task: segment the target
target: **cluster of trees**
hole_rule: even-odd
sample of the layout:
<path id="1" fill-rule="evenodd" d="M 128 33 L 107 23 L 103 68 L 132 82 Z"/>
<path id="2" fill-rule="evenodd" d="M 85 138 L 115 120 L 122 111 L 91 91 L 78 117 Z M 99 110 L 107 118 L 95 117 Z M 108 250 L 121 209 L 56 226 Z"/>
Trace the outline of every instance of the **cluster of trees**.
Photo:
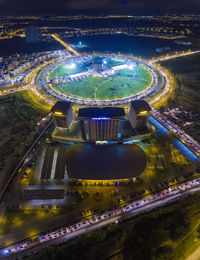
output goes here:
<path id="1" fill-rule="evenodd" d="M 12 96 L 12 103 L 14 110 L 15 115 L 21 120 L 25 122 L 28 129 L 29 130 L 33 128 L 35 126 L 37 117 L 41 115 L 42 113 L 40 110 L 36 109 L 29 103 L 23 98 L 23 96 L 17 93 L 18 94 L 16 94 Z"/>
<path id="2" fill-rule="evenodd" d="M 46 259 L 50 260 L 57 259 L 61 260 L 64 259 L 76 260 L 74 259 L 85 260 L 102 259 L 151 260 L 173 260 L 178 259 L 178 255 L 174 246 L 176 242 L 182 239 L 191 229 L 192 218 L 194 215 L 194 210 L 199 208 L 197 206 L 200 200 L 200 195 L 196 194 L 191 197 L 183 199 L 168 206 L 155 210 L 147 215 L 139 216 L 135 218 L 119 224 L 111 225 L 105 228 L 86 234 L 57 247 L 52 247 L 43 251 L 39 255 L 30 256 L 28 260 L 42 260 Z"/>

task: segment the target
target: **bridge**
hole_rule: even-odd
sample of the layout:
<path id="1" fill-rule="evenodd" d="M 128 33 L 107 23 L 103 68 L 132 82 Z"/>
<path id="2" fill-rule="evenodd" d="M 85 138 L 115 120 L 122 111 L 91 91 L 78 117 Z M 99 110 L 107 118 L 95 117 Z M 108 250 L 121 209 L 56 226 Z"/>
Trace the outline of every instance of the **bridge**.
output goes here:
<path id="1" fill-rule="evenodd" d="M 66 43 L 62 40 L 60 38 L 57 34 L 51 34 L 52 37 L 66 48 L 69 52 L 74 54 L 75 56 L 79 56 L 80 54 L 68 44 Z"/>

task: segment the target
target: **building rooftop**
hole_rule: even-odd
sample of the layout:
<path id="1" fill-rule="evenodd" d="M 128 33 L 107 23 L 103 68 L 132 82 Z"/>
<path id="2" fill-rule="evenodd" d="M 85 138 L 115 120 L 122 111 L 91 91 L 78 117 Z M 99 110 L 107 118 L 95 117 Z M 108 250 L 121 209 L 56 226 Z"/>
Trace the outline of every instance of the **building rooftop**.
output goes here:
<path id="1" fill-rule="evenodd" d="M 107 180 L 124 179 L 133 178 L 138 176 L 145 170 L 147 162 L 146 156 L 144 152 L 138 145 L 132 144 L 101 145 L 76 144 L 70 147 L 66 154 L 66 164 L 67 172 L 70 178 L 90 180 Z"/>
<path id="2" fill-rule="evenodd" d="M 139 113 L 143 111 L 151 111 L 151 108 L 149 104 L 144 100 L 136 100 L 131 102 L 131 106 L 133 107 L 137 114 L 138 113 Z"/>
<path id="3" fill-rule="evenodd" d="M 35 199 L 33 200 L 37 200 L 60 199 L 64 199 L 65 191 L 64 189 L 42 189 L 44 190 L 38 189 L 28 189 L 24 190 L 24 198 L 30 200 Z"/>
<path id="4" fill-rule="evenodd" d="M 71 105 L 71 102 L 65 101 L 59 101 L 55 103 L 51 110 L 51 112 L 62 112 L 60 113 L 66 114 Z"/>
<path id="5" fill-rule="evenodd" d="M 102 107 L 104 108 L 96 107 L 91 107 L 87 108 L 80 108 L 78 113 L 78 117 L 91 118 L 107 118 L 124 117 L 125 115 L 125 113 L 124 108 L 114 107 Z"/>

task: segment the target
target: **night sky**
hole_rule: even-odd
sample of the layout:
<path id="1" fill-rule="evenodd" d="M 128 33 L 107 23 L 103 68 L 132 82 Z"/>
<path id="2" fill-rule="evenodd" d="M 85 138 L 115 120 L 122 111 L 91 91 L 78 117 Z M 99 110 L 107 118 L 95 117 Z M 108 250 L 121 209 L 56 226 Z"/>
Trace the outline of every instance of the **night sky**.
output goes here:
<path id="1" fill-rule="evenodd" d="M 152 14 L 175 13 L 200 13 L 200 0 L 0 0 L 0 15 L 15 14 L 64 14 L 68 15 L 70 14 L 81 13 L 96 14 L 104 12 L 105 13 L 115 13 L 138 14 Z"/>

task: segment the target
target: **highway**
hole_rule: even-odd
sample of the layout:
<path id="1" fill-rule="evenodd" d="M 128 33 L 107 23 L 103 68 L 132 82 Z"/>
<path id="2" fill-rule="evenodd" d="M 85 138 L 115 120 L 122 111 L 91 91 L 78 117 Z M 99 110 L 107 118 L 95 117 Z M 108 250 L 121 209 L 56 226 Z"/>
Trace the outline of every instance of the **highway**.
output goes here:
<path id="1" fill-rule="evenodd" d="M 153 62 L 157 62 L 164 61 L 172 59 L 176 59 L 177 58 L 186 56 L 191 55 L 197 54 L 200 53 L 200 50 L 196 50 L 198 51 L 190 51 L 178 53 L 170 55 L 163 56 L 150 60 Z"/>
<path id="2" fill-rule="evenodd" d="M 19 87 L 9 88 L 8 90 L 4 90 L 0 91 L 0 96 L 8 95 L 9 94 L 16 92 L 27 90 L 29 89 L 29 86 L 23 86 Z"/>
<path id="3" fill-rule="evenodd" d="M 179 128 L 176 124 L 172 122 L 167 118 L 159 112 L 157 110 L 153 109 L 152 112 L 152 116 L 171 132 L 180 139 L 181 142 L 186 146 L 194 153 L 193 157 L 197 159 L 199 159 L 200 155 L 200 144 L 190 136 L 183 130 Z M 178 146 L 178 143 L 177 144 Z"/>
<path id="4" fill-rule="evenodd" d="M 72 226 L 60 228 L 60 229 L 53 232 L 47 233 L 39 236 L 39 240 L 33 242 L 28 239 L 27 240 L 11 246 L 0 251 L 0 259 L 15 259 L 18 257 L 22 257 L 39 251 L 46 247 L 58 244 L 83 234 L 100 228 L 114 222 L 115 223 L 122 220 L 133 217 L 138 214 L 141 214 L 152 210 L 158 207 L 165 205 L 186 195 L 191 194 L 200 190 L 200 178 L 191 182 L 191 181 L 186 184 L 183 184 L 178 187 L 173 189 L 171 188 L 162 192 L 142 200 L 134 202 L 122 208 L 105 213 L 99 216 L 94 217 L 87 221 L 83 221 Z M 186 146 L 193 152 L 195 153 L 198 161 L 199 161 L 200 151 L 200 144 L 187 134 L 175 124 L 167 119 L 167 118 L 153 108 L 152 112 L 152 116 L 165 127 L 170 131 L 172 131 L 181 141 Z M 14 178 L 30 152 L 32 151 L 35 146 L 52 122 L 51 120 L 36 139 L 30 146 L 24 154 L 2 190 L 0 192 L 0 198 L 3 196 L 9 184 Z M 29 85 L 16 88 L 12 88 L 0 94 L 5 95 L 13 92 L 27 89 L 31 89 L 41 98 L 46 101 L 44 97 L 40 95 L 35 86 L 35 75 Z M 158 69 L 165 80 L 165 88 L 151 103 L 152 105 L 169 91 L 170 83 L 166 74 L 157 67 L 155 68 Z M 154 66 L 153 62 L 165 60 L 172 58 L 177 58 L 183 56 L 199 53 L 199 51 L 189 53 L 173 55 L 165 58 L 163 57 L 159 59 L 150 61 L 148 63 Z M 76 55 L 80 54 L 77 52 L 68 45 L 65 47 Z M 0 205 L 0 216 L 3 211 L 6 204 L 4 200 L 4 205 Z M 49 100 L 50 105 L 54 103 Z"/>
<path id="5" fill-rule="evenodd" d="M 47 247 L 63 243 L 80 235 L 85 234 L 94 230 L 99 229 L 112 223 L 116 224 L 120 221 L 131 218 L 139 214 L 145 213 L 179 199 L 184 196 L 190 195 L 196 192 L 200 191 L 200 179 L 195 179 L 197 180 L 190 181 L 175 188 L 169 188 L 157 194 L 151 196 L 147 198 L 136 201 L 121 208 L 103 213 L 104 214 L 99 215 L 87 220 L 84 220 L 71 226 L 62 227 L 57 230 L 49 232 L 45 234 L 39 235 L 38 239 L 32 241 L 29 239 L 23 241 L 5 248 L 0 251 L 1 259 L 10 259 L 12 260 L 36 253 Z"/>
<path id="6" fill-rule="evenodd" d="M 27 149 L 22 156 L 15 169 L 10 176 L 3 187 L 2 188 L 0 192 L 0 199 L 2 198 L 5 193 L 5 192 L 9 185 L 13 180 L 16 176 L 20 168 L 23 164 L 25 160 L 34 148 L 41 138 L 42 136 L 51 125 L 53 122 L 51 119 L 48 124 L 46 126 L 41 132 L 35 140 Z M 5 198 L 4 199 L 0 205 L 0 221 L 2 217 L 2 216 L 4 213 L 6 205 Z"/>

